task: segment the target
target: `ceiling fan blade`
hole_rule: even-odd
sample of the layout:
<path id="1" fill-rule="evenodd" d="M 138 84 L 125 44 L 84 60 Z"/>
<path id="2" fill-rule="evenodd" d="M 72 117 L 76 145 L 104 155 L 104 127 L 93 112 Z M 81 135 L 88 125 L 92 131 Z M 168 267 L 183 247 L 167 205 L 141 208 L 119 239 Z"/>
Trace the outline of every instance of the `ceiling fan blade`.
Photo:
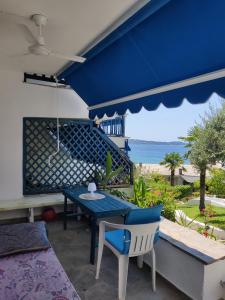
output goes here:
<path id="1" fill-rule="evenodd" d="M 27 52 L 23 53 L 20 53 L 18 54 L 6 55 L 11 58 L 16 58 L 23 57 L 29 55 L 31 55 L 31 53 Z"/>
<path id="2" fill-rule="evenodd" d="M 9 12 L 10 11 L 0 10 L 0 15 L 2 16 L 6 16 L 7 18 L 11 17 L 15 19 L 28 19 L 26 16 L 15 13 Z"/>
<path id="3" fill-rule="evenodd" d="M 18 26 L 22 32 L 24 36 L 28 43 L 34 45 L 32 44 L 37 44 L 38 42 L 37 38 L 36 38 L 28 27 L 24 24 L 18 24 Z"/>
<path id="4" fill-rule="evenodd" d="M 86 60 L 86 58 L 79 56 L 72 56 L 64 55 L 57 53 L 51 52 L 48 54 L 56 57 L 59 58 L 66 60 L 77 62 L 82 63 Z"/>

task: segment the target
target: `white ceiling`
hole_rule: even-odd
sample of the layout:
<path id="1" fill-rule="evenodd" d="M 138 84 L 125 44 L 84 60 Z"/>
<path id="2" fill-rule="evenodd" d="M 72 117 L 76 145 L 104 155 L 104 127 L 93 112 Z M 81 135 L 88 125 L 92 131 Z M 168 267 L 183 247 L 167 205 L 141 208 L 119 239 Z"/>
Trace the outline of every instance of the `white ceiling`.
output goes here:
<path id="1" fill-rule="evenodd" d="M 64 54 L 78 54 L 93 41 L 119 20 L 121 21 L 121 16 L 127 16 L 126 11 L 133 12 L 150 0 L 0 0 L 0 11 L 3 11 L 24 16 L 28 19 L 18 18 L 6 15 L 0 14 L 0 69 L 16 70 L 24 72 L 33 72 L 49 74 L 54 74 L 62 68 L 69 62 L 55 58 L 29 55 L 30 56 L 22 56 L 29 45 L 21 31 L 16 24 L 21 23 L 28 24 L 35 34 L 37 29 L 28 18 L 33 14 L 42 13 L 48 17 L 48 23 L 46 28 L 44 28 L 44 34 L 48 47 L 57 52 Z"/>

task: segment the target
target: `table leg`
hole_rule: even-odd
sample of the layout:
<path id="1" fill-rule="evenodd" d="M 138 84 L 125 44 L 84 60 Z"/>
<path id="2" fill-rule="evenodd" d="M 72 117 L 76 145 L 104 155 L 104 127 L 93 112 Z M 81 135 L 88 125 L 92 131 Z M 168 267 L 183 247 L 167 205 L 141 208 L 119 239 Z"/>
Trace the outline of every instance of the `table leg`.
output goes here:
<path id="1" fill-rule="evenodd" d="M 64 230 L 68 229 L 67 228 L 67 196 L 64 196 L 64 217 L 63 215 L 64 221 Z"/>
<path id="2" fill-rule="evenodd" d="M 123 221 L 125 225 L 126 223 L 126 219 L 127 215 L 123 215 Z"/>
<path id="3" fill-rule="evenodd" d="M 96 243 L 96 239 L 97 223 L 96 225 L 97 220 L 94 218 L 92 218 L 91 221 L 91 241 L 90 258 L 90 263 L 94 265 L 95 263 L 95 253 Z"/>
<path id="4" fill-rule="evenodd" d="M 82 211 L 80 207 L 78 205 L 77 208 L 77 213 L 80 214 L 82 213 Z M 81 216 L 78 216 L 77 219 L 77 221 L 81 221 Z"/>
<path id="5" fill-rule="evenodd" d="M 34 209 L 33 208 L 29 208 L 29 222 L 32 223 L 34 222 Z"/>

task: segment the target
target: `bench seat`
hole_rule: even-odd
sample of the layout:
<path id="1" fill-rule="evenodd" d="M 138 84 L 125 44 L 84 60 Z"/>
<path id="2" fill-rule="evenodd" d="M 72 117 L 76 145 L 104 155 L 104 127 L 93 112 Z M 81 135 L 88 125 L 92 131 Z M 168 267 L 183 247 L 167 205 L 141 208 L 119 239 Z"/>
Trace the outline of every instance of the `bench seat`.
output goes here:
<path id="1" fill-rule="evenodd" d="M 28 216 L 29 222 L 33 222 L 34 220 L 34 208 L 39 208 L 43 207 L 54 206 L 63 205 L 64 203 L 64 198 L 62 194 L 52 194 L 50 195 L 42 195 L 28 196 L 18 199 L 10 200 L 0 200 L 0 213 L 2 212 L 18 210 L 23 209 L 28 209 Z"/>

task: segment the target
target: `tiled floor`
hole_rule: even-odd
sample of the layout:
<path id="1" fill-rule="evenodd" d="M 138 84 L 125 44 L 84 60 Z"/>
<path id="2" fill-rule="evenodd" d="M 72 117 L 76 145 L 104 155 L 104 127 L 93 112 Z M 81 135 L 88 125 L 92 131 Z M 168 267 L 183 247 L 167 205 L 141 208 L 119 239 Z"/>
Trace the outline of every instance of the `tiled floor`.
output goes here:
<path id="1" fill-rule="evenodd" d="M 69 277 L 79 294 L 82 300 L 117 300 L 117 295 L 118 273 L 116 257 L 106 248 L 104 252 L 101 271 L 99 280 L 95 280 L 95 266 L 89 264 L 89 256 L 90 234 L 87 223 L 83 222 L 78 222 L 71 220 L 69 222 L 67 231 L 63 231 L 62 226 L 62 222 L 59 221 L 48 224 L 49 238 L 58 257 Z M 151 287 L 151 276 L 150 269 L 146 266 L 140 270 L 136 267 L 135 259 L 130 261 L 129 270 L 127 292 L 127 300 L 186 300 L 190 299 L 161 277 L 157 275 L 157 289 L 156 293 L 153 293 Z"/>

